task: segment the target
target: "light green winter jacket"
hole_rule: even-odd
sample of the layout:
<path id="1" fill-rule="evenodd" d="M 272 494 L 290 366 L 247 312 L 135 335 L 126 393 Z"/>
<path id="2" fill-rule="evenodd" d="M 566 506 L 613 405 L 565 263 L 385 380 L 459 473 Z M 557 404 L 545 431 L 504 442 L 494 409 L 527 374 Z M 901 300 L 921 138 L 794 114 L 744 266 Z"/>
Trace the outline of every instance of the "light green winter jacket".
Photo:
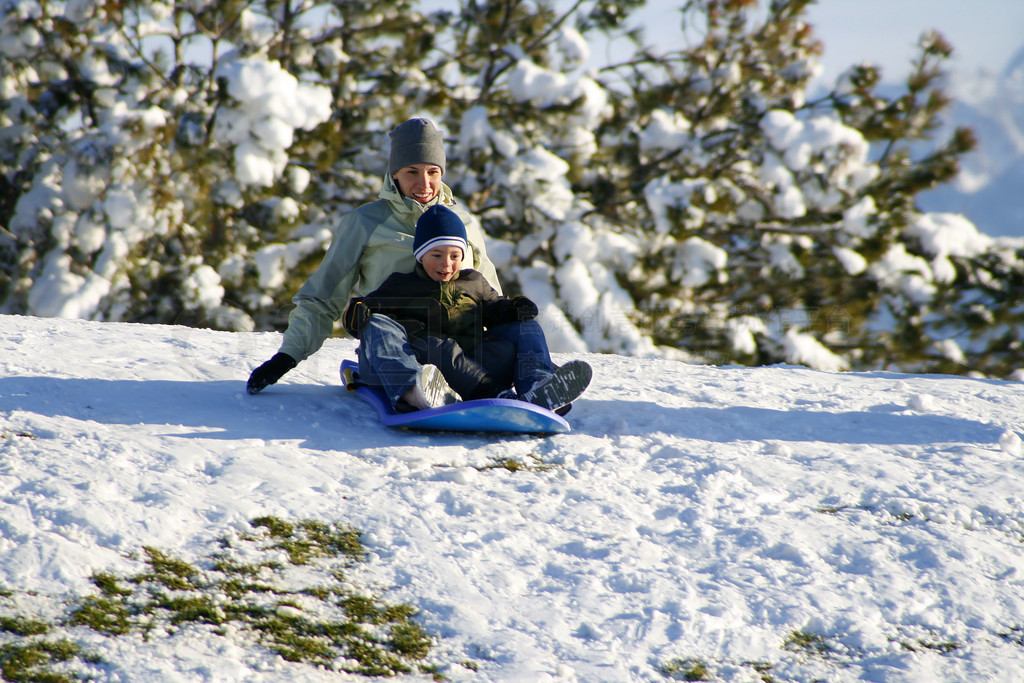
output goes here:
<path id="1" fill-rule="evenodd" d="M 416 221 L 430 205 L 439 203 L 454 211 L 465 223 L 469 242 L 473 255 L 472 264 L 500 294 L 501 289 L 494 266 L 487 257 L 483 233 L 476 217 L 457 204 L 449 187 L 443 183 L 438 198 L 429 204 L 423 204 L 401 195 L 391 177 L 387 174 L 377 200 L 361 206 L 342 217 L 336 229 L 332 243 L 319 267 L 304 284 L 293 299 L 295 306 L 289 316 L 289 322 L 280 351 L 300 361 L 315 353 L 333 332 L 335 321 L 340 319 L 351 297 L 366 294 L 377 289 L 392 272 L 410 272 L 416 264 L 412 252 Z"/>

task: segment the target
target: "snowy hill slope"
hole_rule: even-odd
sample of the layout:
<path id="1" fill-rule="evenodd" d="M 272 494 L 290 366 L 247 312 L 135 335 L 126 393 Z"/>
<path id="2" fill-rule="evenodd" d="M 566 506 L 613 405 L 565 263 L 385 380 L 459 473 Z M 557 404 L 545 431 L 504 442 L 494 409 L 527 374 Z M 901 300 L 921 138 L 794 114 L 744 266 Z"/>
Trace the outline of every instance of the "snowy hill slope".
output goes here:
<path id="1" fill-rule="evenodd" d="M 1024 679 L 1024 456 L 1019 436 L 1024 384 L 953 377 L 823 373 L 796 367 L 722 368 L 590 354 L 596 380 L 569 416 L 573 432 L 548 438 L 429 435 L 387 430 L 374 423 L 370 408 L 338 387 L 337 366 L 354 351 L 354 341 L 336 339 L 277 385 L 254 397 L 243 393 L 249 368 L 278 349 L 279 335 L 226 333 L 184 328 L 0 316 L 0 617 L 46 597 L 57 601 L 90 592 L 94 572 L 137 572 L 140 563 L 128 556 L 149 545 L 193 561 L 221 537 L 261 515 L 343 522 L 362 530 L 369 560 L 356 570 L 359 580 L 419 610 L 418 620 L 436 640 L 429 659 L 449 681 L 676 681 L 699 665 L 707 680 L 736 681 L 1015 681 Z M 106 637 L 79 626 L 65 632 L 102 659 L 84 666 L 98 680 L 263 681 L 359 680 L 286 661 L 231 634 L 195 626 L 152 636 Z M 524 464 L 517 472 L 494 464 L 511 460 Z"/>

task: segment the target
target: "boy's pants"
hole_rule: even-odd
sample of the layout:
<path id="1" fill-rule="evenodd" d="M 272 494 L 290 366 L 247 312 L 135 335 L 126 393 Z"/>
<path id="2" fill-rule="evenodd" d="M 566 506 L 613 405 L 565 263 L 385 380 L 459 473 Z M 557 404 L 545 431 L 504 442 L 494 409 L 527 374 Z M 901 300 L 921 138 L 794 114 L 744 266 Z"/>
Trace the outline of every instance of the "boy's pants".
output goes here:
<path id="1" fill-rule="evenodd" d="M 467 353 L 452 339 L 428 336 L 409 339 L 404 327 L 387 316 L 374 313 L 361 331 L 358 352 L 360 378 L 365 384 L 383 389 L 393 407 L 415 381 L 417 371 L 423 364 L 432 364 L 438 367 L 451 387 L 464 398 L 470 396 L 479 383 L 488 377 L 506 387 L 514 385 L 517 393 L 522 394 L 555 371 L 541 326 L 534 320 L 507 323 L 486 331 L 474 353 Z"/>

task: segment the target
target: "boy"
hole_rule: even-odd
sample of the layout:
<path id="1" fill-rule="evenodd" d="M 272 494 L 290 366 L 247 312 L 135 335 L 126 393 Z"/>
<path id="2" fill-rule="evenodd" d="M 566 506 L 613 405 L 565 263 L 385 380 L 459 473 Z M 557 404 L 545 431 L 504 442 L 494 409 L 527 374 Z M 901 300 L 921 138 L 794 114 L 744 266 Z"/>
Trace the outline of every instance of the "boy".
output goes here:
<path id="1" fill-rule="evenodd" d="M 347 330 L 361 341 L 358 351 L 360 380 L 383 389 L 397 412 L 431 408 L 455 402 L 459 396 L 467 400 L 496 397 L 517 398 L 554 410 L 564 409 L 583 392 L 592 377 L 591 367 L 582 361 L 572 361 L 555 369 L 541 327 L 535 320 L 539 308 L 526 297 L 505 298 L 492 288 L 477 270 L 461 268 L 469 250 L 465 225 L 454 212 L 438 204 L 427 209 L 417 223 L 413 247 L 416 266 L 412 272 L 392 273 L 377 290 L 365 296 L 351 299 L 342 319 Z"/>

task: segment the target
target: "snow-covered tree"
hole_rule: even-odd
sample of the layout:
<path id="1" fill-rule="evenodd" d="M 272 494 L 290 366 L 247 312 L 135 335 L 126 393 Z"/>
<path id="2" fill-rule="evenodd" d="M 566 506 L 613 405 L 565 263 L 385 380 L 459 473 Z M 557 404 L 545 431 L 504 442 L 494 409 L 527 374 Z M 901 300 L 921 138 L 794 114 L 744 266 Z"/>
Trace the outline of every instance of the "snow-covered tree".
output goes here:
<path id="1" fill-rule="evenodd" d="M 738 363 L 796 362 L 831 369 L 880 367 L 1007 376 L 1022 366 L 1021 252 L 985 236 L 960 216 L 919 212 L 915 194 L 955 177 L 958 157 L 973 145 L 969 131 L 958 131 L 947 141 L 931 141 L 946 105 L 941 68 L 951 49 L 937 34 L 923 35 L 919 61 L 901 93 L 882 95 L 878 69 L 854 65 L 829 92 L 811 94 L 820 47 L 803 15 L 809 0 L 685 0 L 671 18 L 680 25 L 678 49 L 657 51 L 623 28 L 640 1 L 557 3 L 521 0 L 467 2 L 423 15 L 412 1 L 351 2 L 7 2 L 0 27 L 0 208 L 1 311 L 48 315 L 197 324 L 231 329 L 276 328 L 292 294 L 317 263 L 339 214 L 375 197 L 384 169 L 388 130 L 411 115 L 429 115 L 449 134 L 449 182 L 482 218 L 507 289 L 536 299 L 554 349 L 602 351 Z M 590 67 L 590 42 L 623 34 L 636 48 L 619 63 Z"/>
<path id="2" fill-rule="evenodd" d="M 273 2 L 24 2 L 6 3 L 0 31 L 0 160 L 3 182 L 0 218 L 9 230 L 2 245 L 4 310 L 42 315 L 205 324 L 230 329 L 250 329 L 280 321 L 280 290 L 297 288 L 302 269 L 314 266 L 331 235 L 331 216 L 320 208 L 325 182 L 313 182 L 320 173 L 329 177 L 365 131 L 346 127 L 355 117 L 382 117 L 353 86 L 362 73 L 410 58 L 400 38 L 418 21 L 404 2 L 375 2 L 373 13 L 351 3 Z M 365 200 L 368 180 L 354 173 L 339 194 Z"/>
<path id="3" fill-rule="evenodd" d="M 960 216 L 919 213 L 914 196 L 955 176 L 958 157 L 974 146 L 970 131 L 960 130 L 937 146 L 929 140 L 946 105 L 941 66 L 952 50 L 937 33 L 922 36 L 920 57 L 901 94 L 881 95 L 879 70 L 869 65 L 853 66 L 829 92 L 809 97 L 820 48 L 803 16 L 807 1 L 780 0 L 763 7 L 745 0 L 691 0 L 680 7 L 680 50 L 658 53 L 640 43 L 633 57 L 593 74 L 572 68 L 587 54 L 583 35 L 609 16 L 596 10 L 569 29 L 560 16 L 550 18 L 545 31 L 528 24 L 539 15 L 500 14 L 505 33 L 489 42 L 503 47 L 487 61 L 458 55 L 458 65 L 487 64 L 465 79 L 479 87 L 458 126 L 474 174 L 460 187 L 487 197 L 493 235 L 504 227 L 515 243 L 511 272 L 526 293 L 554 303 L 549 318 L 566 347 L 638 354 L 672 349 L 687 358 L 744 363 L 797 362 L 830 369 L 894 367 L 908 370 L 979 371 L 1005 376 L 1021 366 L 1021 309 L 1012 296 L 1024 264 L 1013 248 L 986 237 Z M 514 36 L 550 36 L 546 50 Z"/>

